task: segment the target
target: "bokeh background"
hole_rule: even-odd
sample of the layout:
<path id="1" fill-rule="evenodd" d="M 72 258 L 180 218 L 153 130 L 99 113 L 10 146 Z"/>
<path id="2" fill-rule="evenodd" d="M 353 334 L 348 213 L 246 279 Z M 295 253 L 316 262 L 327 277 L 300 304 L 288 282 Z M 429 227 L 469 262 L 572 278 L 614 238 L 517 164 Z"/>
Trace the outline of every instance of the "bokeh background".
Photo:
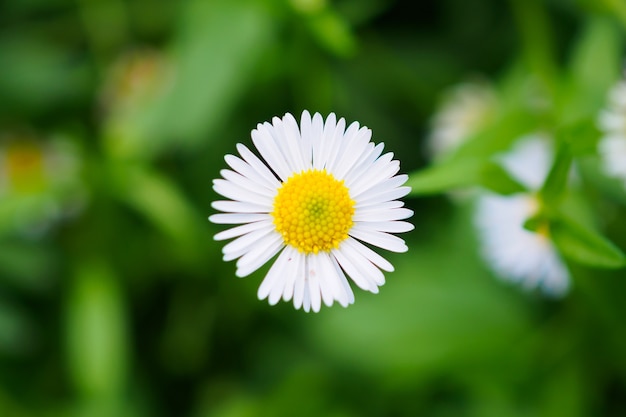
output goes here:
<path id="1" fill-rule="evenodd" d="M 255 295 L 266 268 L 242 280 L 234 277 L 234 264 L 221 261 L 221 244 L 211 238 L 221 228 L 206 221 L 214 195 L 210 183 L 225 166 L 223 155 L 235 152 L 235 143 L 251 144 L 250 132 L 257 124 L 290 111 L 297 116 L 305 109 L 338 115 L 372 128 L 374 142 L 384 142 L 402 163 L 402 172 L 416 173 L 433 164 L 427 143 L 439 105 L 452 86 L 477 80 L 495 85 L 510 103 L 536 88 L 560 85 L 573 73 L 603 74 L 584 97 L 571 89 L 558 97 L 575 102 L 571 114 L 592 119 L 622 70 L 626 4 L 619 0 L 433 0 L 429 1 L 293 0 L 22 0 L 0 2 L 0 417 L 107 416 L 246 417 L 263 416 L 498 416 L 626 416 L 626 283 L 623 269 L 603 270 L 571 263 L 572 289 L 564 298 L 552 298 L 499 281 L 480 260 L 468 199 L 437 189 L 407 197 L 416 230 L 405 235 L 410 253 L 388 256 L 396 267 L 378 296 L 356 289 L 354 306 L 325 308 L 317 314 L 296 311 L 288 302 L 271 307 Z M 596 176 L 587 197 L 603 231 L 619 248 L 626 249 L 624 193 Z M 539 117 L 548 128 L 553 119 Z"/>

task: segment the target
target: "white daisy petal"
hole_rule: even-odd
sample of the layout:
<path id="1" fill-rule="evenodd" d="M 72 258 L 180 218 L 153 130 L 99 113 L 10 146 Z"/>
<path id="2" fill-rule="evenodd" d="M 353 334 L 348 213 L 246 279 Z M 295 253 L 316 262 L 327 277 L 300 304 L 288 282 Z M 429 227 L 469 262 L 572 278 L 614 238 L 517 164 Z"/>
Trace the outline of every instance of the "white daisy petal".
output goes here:
<path id="1" fill-rule="evenodd" d="M 308 286 L 306 285 L 305 274 L 305 266 L 304 268 L 305 257 L 295 257 L 299 260 L 301 260 L 302 266 L 297 270 L 297 274 L 294 272 L 293 297 L 293 303 L 295 308 L 298 309 L 302 307 L 305 296 L 305 292 L 308 291 Z"/>
<path id="2" fill-rule="evenodd" d="M 308 262 L 305 267 L 306 280 L 308 283 L 311 309 L 315 312 L 318 312 L 321 306 L 321 297 L 320 280 L 319 275 L 317 269 L 313 267 L 316 266 L 316 262 Z M 309 257 L 305 258 L 309 260 L 315 257 Z"/>
<path id="3" fill-rule="evenodd" d="M 367 172 L 372 170 L 372 166 L 384 149 L 384 143 L 380 143 L 374 147 L 369 146 L 366 152 L 359 162 L 355 166 L 355 167 L 346 174 L 345 179 L 346 185 L 351 189 L 355 181 L 360 180 Z M 384 161 L 392 158 L 393 154 L 388 154 Z"/>
<path id="4" fill-rule="evenodd" d="M 248 180 L 257 184 L 256 188 L 263 187 L 267 188 L 269 190 L 274 190 L 279 184 L 275 177 L 270 172 L 264 173 L 246 161 L 239 158 L 233 155 L 226 155 L 224 159 L 229 166 L 236 172 Z M 228 179 L 224 174 L 223 177 Z"/>
<path id="5" fill-rule="evenodd" d="M 258 157 L 242 144 L 237 144 L 237 149 L 243 159 L 254 171 L 248 175 L 249 174 L 241 174 L 254 181 L 263 181 L 269 185 L 269 189 L 273 191 L 280 186 L 280 183 L 276 177 Z"/>
<path id="6" fill-rule="evenodd" d="M 361 202 L 357 202 L 355 209 L 360 212 L 372 211 L 373 210 L 377 211 L 398 208 L 404 207 L 404 202 L 397 200 L 394 201 L 389 201 L 381 203 L 377 203 L 373 204 L 372 203 L 364 204 Z"/>
<path id="7" fill-rule="evenodd" d="M 320 255 L 310 257 L 310 274 L 318 277 L 322 302 L 327 306 L 331 306 L 334 302 L 336 291 L 336 282 L 334 275 L 329 275 L 323 266 L 324 252 Z"/>
<path id="8" fill-rule="evenodd" d="M 220 171 L 220 175 L 226 180 L 248 191 L 265 195 L 273 197 L 276 189 L 279 185 L 278 181 L 275 186 L 270 185 L 258 177 L 258 176 L 251 167 L 249 167 L 252 178 L 249 178 L 234 171 L 224 169 Z"/>
<path id="9" fill-rule="evenodd" d="M 264 244 L 256 246 L 251 250 L 244 254 L 237 262 L 237 268 L 236 275 L 239 277 L 245 277 L 258 269 L 277 254 L 284 245 L 282 241 L 282 237 L 276 233 L 272 233 L 270 236 L 271 240 L 268 239 Z"/>
<path id="10" fill-rule="evenodd" d="M 391 234 L 412 230 L 413 226 L 404 220 L 413 214 L 399 199 L 410 191 L 404 185 L 408 176 L 398 175 L 399 165 L 391 152 L 381 156 L 384 145 L 371 143 L 371 131 L 355 122 L 346 127 L 346 121 L 331 114 L 324 120 L 320 114 L 303 111 L 299 125 L 290 114 L 259 125 L 251 132 L 252 140 L 261 158 L 240 143 L 236 146 L 241 158 L 228 154 L 225 159 L 232 170 L 221 170 L 222 178 L 213 181 L 213 189 L 228 200 L 213 201 L 211 206 L 222 213 L 212 215 L 208 219 L 214 223 L 239 225 L 216 234 L 215 240 L 234 239 L 223 247 L 223 258 L 227 261 L 237 259 L 236 275 L 242 277 L 251 274 L 276 257 L 259 287 L 257 295 L 272 305 L 280 300 L 291 301 L 296 309 L 318 312 L 322 305 L 331 306 L 335 301 L 345 307 L 354 302 L 354 296 L 347 277 L 362 289 L 377 293 L 386 280 L 383 271 L 393 272 L 393 265 L 366 244 L 397 252 L 408 250 L 403 240 Z"/>
<path id="11" fill-rule="evenodd" d="M 413 211 L 409 209 L 405 208 L 389 209 L 382 209 L 378 210 L 373 208 L 371 209 L 357 209 L 353 218 L 353 221 L 358 222 L 363 222 L 368 221 L 372 219 L 379 221 L 386 221 L 403 220 L 408 218 L 413 215 Z"/>
<path id="12" fill-rule="evenodd" d="M 374 293 L 378 293 L 378 286 L 373 278 L 365 274 L 363 274 L 358 265 L 358 263 L 349 258 L 347 252 L 345 251 L 335 249 L 331 253 L 348 276 L 361 288 Z"/>
<path id="13" fill-rule="evenodd" d="M 296 255 L 297 252 L 292 252 L 294 248 L 288 247 L 290 255 L 295 260 L 296 266 L 294 270 L 298 272 L 295 273 L 287 274 L 284 279 L 284 282 L 282 298 L 286 301 L 290 301 L 294 296 L 295 287 L 297 279 L 304 276 L 304 266 L 297 266 L 299 262 L 304 265 L 305 259 L 302 257 Z"/>
<path id="14" fill-rule="evenodd" d="M 328 253 L 322 252 L 317 258 L 321 272 L 319 273 L 325 277 L 325 281 L 329 290 L 332 295 L 333 299 L 338 301 L 341 305 L 345 307 L 352 302 L 354 299 L 353 295 L 346 278 L 340 268 L 336 268 L 333 262 L 334 259 Z"/>
<path id="15" fill-rule="evenodd" d="M 220 213 L 209 216 L 208 220 L 216 224 L 242 224 L 265 220 L 269 218 L 269 214 L 257 213 Z"/>
<path id="16" fill-rule="evenodd" d="M 339 264 L 337 260 L 334 256 L 329 256 L 330 260 L 337 276 L 340 277 L 340 282 L 344 290 L 344 294 L 347 295 L 347 300 L 344 304 L 344 299 L 339 299 L 340 304 L 344 307 L 346 307 L 351 304 L 355 302 L 354 294 L 344 273 Z"/>
<path id="17" fill-rule="evenodd" d="M 499 160 L 507 171 L 522 184 L 531 189 L 536 190 L 541 187 L 550 169 L 553 158 L 553 153 L 548 138 L 536 133 L 520 138 L 515 144 L 513 149 L 508 153 L 500 156 Z"/>
<path id="18" fill-rule="evenodd" d="M 363 255 L 364 251 L 357 250 L 355 245 L 347 244 L 348 245 L 343 245 L 342 250 L 345 254 L 362 273 L 367 276 L 378 286 L 384 285 L 385 281 L 384 274 L 372 263 L 371 263 L 367 257 Z"/>
<path id="19" fill-rule="evenodd" d="M 340 118 L 337 122 L 335 129 L 332 136 L 329 140 L 330 146 L 328 152 L 327 160 L 325 164 L 325 169 L 331 173 L 333 172 L 332 168 L 334 161 L 338 158 L 338 154 L 340 150 L 344 138 L 345 126 L 345 118 Z"/>
<path id="20" fill-rule="evenodd" d="M 332 169 L 333 174 L 339 179 L 344 179 L 347 172 L 349 172 L 360 159 L 368 150 L 368 145 L 371 138 L 371 130 L 366 128 L 361 128 L 355 135 L 353 140 L 346 147 L 346 151 L 344 151 Z"/>
<path id="21" fill-rule="evenodd" d="M 379 182 L 371 182 L 361 190 L 353 189 L 353 198 L 357 198 L 367 191 L 368 195 L 368 198 L 359 199 L 362 204 L 372 204 L 368 202 L 374 196 L 390 190 L 400 188 L 408 179 L 408 175 L 404 174 L 402 175 L 398 175 Z M 408 189 L 407 194 L 410 190 L 410 187 L 404 187 Z M 393 200 L 393 197 L 392 199 L 383 200 L 388 201 Z"/>
<path id="22" fill-rule="evenodd" d="M 356 197 L 363 195 L 366 191 L 368 194 L 368 198 L 364 198 L 361 200 L 362 204 L 367 204 L 368 200 L 372 198 L 371 196 L 376 195 L 389 190 L 399 188 L 408 180 L 408 175 L 404 174 L 403 175 L 399 175 L 382 180 L 383 175 L 380 175 L 378 179 L 368 181 L 366 186 L 358 190 L 355 185 L 353 189 L 354 195 Z M 391 162 L 397 162 L 396 160 Z"/>
<path id="23" fill-rule="evenodd" d="M 328 161 L 330 155 L 330 151 L 333 146 L 333 138 L 335 134 L 335 130 L 337 123 L 336 117 L 334 113 L 330 113 L 326 120 L 324 125 L 324 129 L 322 135 L 319 140 L 321 142 L 320 151 L 318 159 L 319 166 L 314 166 L 314 168 L 319 169 L 324 169 Z"/>
<path id="24" fill-rule="evenodd" d="M 272 208 L 264 205 L 263 205 L 237 201 L 223 201 L 221 200 L 212 202 L 211 205 L 214 209 L 225 212 L 236 213 L 268 213 Z"/>
<path id="25" fill-rule="evenodd" d="M 277 147 L 281 152 L 288 166 L 290 172 L 297 172 L 301 171 L 304 165 L 299 147 L 299 132 L 288 141 L 285 135 L 285 124 L 281 119 L 274 117 L 271 124 L 267 122 L 263 124 L 266 134 L 272 137 Z M 286 114 L 284 119 L 288 119 L 291 114 Z"/>
<path id="26" fill-rule="evenodd" d="M 414 229 L 414 227 L 411 223 L 400 221 L 380 221 L 376 222 L 360 222 L 359 227 L 365 230 L 377 231 L 391 233 L 402 233 L 410 231 Z"/>
<path id="27" fill-rule="evenodd" d="M 265 126 L 259 124 L 256 129 L 252 131 L 251 136 L 254 144 L 261 155 L 268 163 L 272 169 L 282 181 L 286 181 L 291 172 L 288 164 L 279 148 Z"/>
<path id="28" fill-rule="evenodd" d="M 345 151 L 349 149 L 351 154 L 358 151 L 353 146 L 359 127 L 358 122 L 354 122 L 343 132 L 337 132 L 344 137 L 337 139 L 338 150 L 334 154 L 331 160 L 327 165 L 327 170 L 335 175 L 336 175 L 336 168 L 339 163 L 348 152 Z"/>
<path id="29" fill-rule="evenodd" d="M 302 152 L 303 158 L 309 168 L 312 163 L 312 152 L 313 154 L 312 145 L 312 121 L 309 111 L 304 110 L 301 117 L 301 130 L 300 128 L 301 143 L 300 141 Z"/>
<path id="30" fill-rule="evenodd" d="M 287 268 L 287 262 L 290 256 L 290 248 L 286 247 L 279 255 L 277 259 L 271 267 L 258 289 L 257 295 L 260 300 L 267 298 L 272 290 L 277 284 L 278 279 L 283 279 L 289 276 L 285 272 Z"/>
<path id="31" fill-rule="evenodd" d="M 287 113 L 285 116 L 283 126 L 283 136 L 286 145 L 290 151 L 290 155 L 294 160 L 294 168 L 296 172 L 299 172 L 308 169 L 310 166 L 310 162 L 304 156 L 301 144 L 301 135 L 296 121 L 291 114 Z"/>
<path id="32" fill-rule="evenodd" d="M 364 192 L 393 180 L 393 185 L 389 185 L 389 187 L 396 187 L 403 184 L 409 177 L 405 175 L 400 175 L 392 178 L 399 170 L 399 161 L 388 160 L 393 157 L 393 153 L 388 153 L 376 161 L 367 172 L 366 172 L 351 185 L 351 189 L 355 195 L 359 195 Z"/>
<path id="33" fill-rule="evenodd" d="M 385 191 L 381 190 L 378 194 L 374 193 L 370 195 L 369 193 L 367 198 L 363 198 L 362 203 L 365 204 L 375 204 L 397 199 L 405 196 L 411 191 L 411 187 L 398 187 L 398 188 L 386 190 Z"/>
<path id="34" fill-rule="evenodd" d="M 263 206 L 267 206 L 269 211 L 273 202 L 272 196 L 260 194 L 245 189 L 234 183 L 226 180 L 216 179 L 213 182 L 213 187 L 214 191 L 223 196 L 237 201 L 246 202 Z"/>
<path id="35" fill-rule="evenodd" d="M 270 235 L 276 232 L 272 229 L 260 229 L 241 236 L 227 244 L 226 244 L 222 250 L 225 256 L 231 259 L 235 259 L 247 252 L 250 247 L 256 244 L 259 244 L 267 239 Z M 235 254 L 242 254 L 236 257 Z"/>
<path id="36" fill-rule="evenodd" d="M 214 237 L 214 240 L 224 240 L 229 239 L 243 235 L 251 232 L 256 230 L 263 229 L 273 230 L 272 219 L 267 215 L 267 219 L 259 221 L 249 223 L 239 226 L 231 228 L 216 234 Z"/>
<path id="37" fill-rule="evenodd" d="M 252 246 L 243 246 L 232 249 L 227 252 L 223 252 L 223 261 L 232 261 L 237 259 L 254 249 Z M 266 239 L 269 243 L 271 235 L 269 233 L 259 239 L 259 241 L 265 243 Z"/>
<path id="38" fill-rule="evenodd" d="M 406 252 L 408 248 L 402 239 L 387 233 L 369 230 L 361 227 L 361 223 L 357 223 L 350 231 L 350 235 L 360 240 L 370 244 L 390 251 L 399 253 Z"/>
<path id="39" fill-rule="evenodd" d="M 294 256 L 292 248 L 287 247 L 286 254 L 285 265 L 280 276 L 276 276 L 273 286 L 270 290 L 268 300 L 271 305 L 275 304 L 282 298 L 285 286 L 286 286 L 290 277 L 294 277 L 296 283 L 303 280 L 302 276 L 303 270 L 304 260 L 302 257 Z"/>
<path id="40" fill-rule="evenodd" d="M 349 238 L 342 243 L 352 248 L 381 269 L 390 272 L 394 271 L 393 265 L 377 253 L 353 238 Z"/>
<path id="41" fill-rule="evenodd" d="M 358 252 L 349 247 L 345 247 L 340 251 L 333 253 L 341 266 L 347 273 L 350 278 L 354 280 L 357 276 L 367 284 L 367 288 L 360 287 L 374 293 L 379 293 L 379 286 L 385 284 L 384 276 L 381 271 L 372 264 Z"/>
<path id="42" fill-rule="evenodd" d="M 298 256 L 300 255 L 296 249 L 290 247 L 292 256 L 293 270 L 290 277 L 286 282 L 285 286 L 290 285 L 293 293 L 293 303 L 295 308 L 298 309 L 302 307 L 305 296 L 305 292 L 308 291 L 306 283 L 306 272 L 307 256 Z"/>
<path id="43" fill-rule="evenodd" d="M 314 169 L 323 169 L 324 167 L 323 149 L 324 143 L 324 121 L 319 113 L 315 113 L 313 116 L 311 135 L 313 156 L 312 161 Z M 329 118 L 332 116 L 328 116 Z"/>
<path id="44" fill-rule="evenodd" d="M 310 290 L 308 285 L 305 285 L 304 288 L 303 296 L 302 307 L 305 312 L 309 312 L 311 308 L 311 303 Z"/>

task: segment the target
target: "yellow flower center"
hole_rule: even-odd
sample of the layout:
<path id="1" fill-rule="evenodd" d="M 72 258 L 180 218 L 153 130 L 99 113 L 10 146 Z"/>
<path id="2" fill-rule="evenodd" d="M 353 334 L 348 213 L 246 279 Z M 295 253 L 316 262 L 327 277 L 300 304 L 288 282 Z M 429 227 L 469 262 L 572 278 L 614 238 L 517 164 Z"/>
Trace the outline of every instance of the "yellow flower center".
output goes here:
<path id="1" fill-rule="evenodd" d="M 343 181 L 338 180 L 324 170 L 308 170 L 290 177 L 280 187 L 274 201 L 272 214 L 276 230 L 282 235 L 285 242 L 304 253 L 317 253 L 321 251 L 328 251 L 338 247 L 340 243 L 348 237 L 348 233 L 353 224 L 352 217 L 354 213 L 355 202 L 350 198 L 348 190 Z"/>

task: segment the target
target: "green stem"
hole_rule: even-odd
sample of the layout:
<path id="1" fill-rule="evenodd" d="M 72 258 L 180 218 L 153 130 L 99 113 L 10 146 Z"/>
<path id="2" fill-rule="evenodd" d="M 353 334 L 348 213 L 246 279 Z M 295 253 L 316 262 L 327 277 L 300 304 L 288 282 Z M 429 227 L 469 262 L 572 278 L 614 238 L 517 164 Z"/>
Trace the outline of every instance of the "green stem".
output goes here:
<path id="1" fill-rule="evenodd" d="M 125 4 L 120 0 L 78 0 L 79 12 L 84 28 L 87 40 L 97 65 L 100 70 L 108 63 L 112 55 L 118 52 L 119 47 L 127 43 L 129 31 L 128 26 L 128 15 Z"/>
<path id="2" fill-rule="evenodd" d="M 543 4 L 543 0 L 511 0 L 512 9 L 521 35 L 523 52 L 532 72 L 535 73 L 552 102 L 556 101 L 557 89 L 557 85 L 556 80 L 558 71 L 553 46 L 549 20 Z"/>

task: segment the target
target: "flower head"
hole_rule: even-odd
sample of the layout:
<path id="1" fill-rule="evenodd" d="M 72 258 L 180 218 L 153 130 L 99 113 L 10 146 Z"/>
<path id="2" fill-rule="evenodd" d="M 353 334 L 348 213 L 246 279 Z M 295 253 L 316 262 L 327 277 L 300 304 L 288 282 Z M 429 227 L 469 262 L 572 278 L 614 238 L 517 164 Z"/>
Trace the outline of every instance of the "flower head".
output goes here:
<path id="1" fill-rule="evenodd" d="M 546 223 L 539 226 L 536 231 L 527 230 L 524 225 L 527 220 L 538 213 L 541 203 L 534 192 L 506 196 L 487 194 L 481 195 L 476 203 L 475 222 L 478 229 L 482 256 L 493 271 L 502 279 L 518 283 L 527 289 L 540 287 L 546 295 L 557 296 L 565 294 L 569 286 L 569 272 L 560 257 L 550 237 L 549 225 Z M 535 136 L 522 139 L 512 151 L 501 158 L 502 164 L 511 175 L 531 190 L 536 191 L 541 185 L 549 170 L 552 152 L 543 138 Z"/>
<path id="2" fill-rule="evenodd" d="M 598 121 L 599 128 L 604 133 L 598 145 L 600 156 L 604 170 L 609 176 L 621 179 L 626 187 L 626 81 L 621 81 L 610 91 L 609 95 L 608 106 L 600 114 Z"/>
<path id="3" fill-rule="evenodd" d="M 492 87 L 485 82 L 466 82 L 453 87 L 444 95 L 440 109 L 432 120 L 432 130 L 427 140 L 428 151 L 434 159 L 440 159 L 458 148 L 461 144 L 486 126 L 494 114 L 497 107 L 497 97 Z"/>
<path id="4" fill-rule="evenodd" d="M 408 175 L 397 175 L 399 164 L 390 152 L 381 156 L 383 145 L 370 143 L 371 131 L 355 122 L 346 129 L 345 120 L 331 113 L 325 122 L 318 112 L 312 116 L 304 110 L 299 127 L 291 113 L 260 125 L 252 131 L 252 140 L 261 157 L 257 156 L 241 143 L 236 146 L 240 156 L 226 155 L 225 160 L 232 170 L 221 170 L 222 179 L 213 180 L 214 190 L 229 200 L 213 202 L 212 207 L 222 212 L 208 217 L 214 223 L 240 225 L 216 234 L 215 240 L 235 239 L 223 247 L 224 261 L 238 259 L 236 275 L 242 277 L 250 274 L 278 255 L 258 290 L 259 299 L 269 298 L 269 304 L 276 304 L 281 299 L 292 300 L 296 308 L 319 311 L 322 302 L 330 307 L 335 300 L 345 307 L 354 302 L 354 296 L 346 276 L 362 289 L 376 293 L 385 280 L 382 270 L 392 272 L 394 266 L 365 244 L 396 252 L 404 252 L 408 249 L 403 240 L 391 234 L 413 230 L 413 226 L 405 220 L 414 214 L 399 200 L 411 190 L 404 185 Z"/>
<path id="5" fill-rule="evenodd" d="M 73 143 L 63 137 L 55 137 L 45 140 L 30 133 L 0 132 L 0 203 L 9 210 L 4 212 L 11 214 L 10 229 L 15 229 L 28 235 L 37 236 L 46 231 L 55 221 L 73 216 L 79 213 L 85 203 L 85 190 L 80 178 L 81 162 L 79 153 Z"/>

